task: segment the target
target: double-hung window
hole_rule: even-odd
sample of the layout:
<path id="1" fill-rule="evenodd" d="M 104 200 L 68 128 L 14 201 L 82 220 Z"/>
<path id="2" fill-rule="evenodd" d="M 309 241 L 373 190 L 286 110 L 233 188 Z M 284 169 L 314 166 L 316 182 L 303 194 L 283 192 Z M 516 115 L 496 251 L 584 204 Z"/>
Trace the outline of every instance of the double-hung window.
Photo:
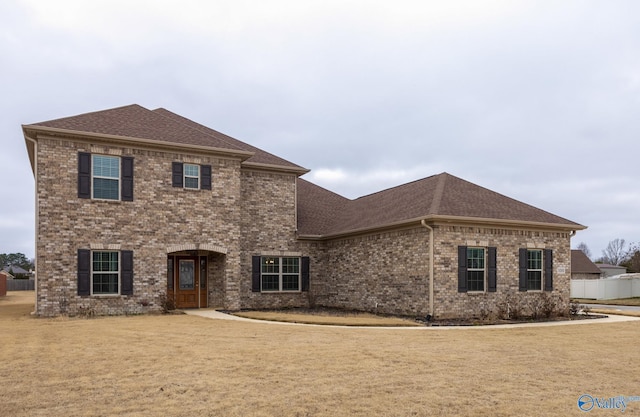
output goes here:
<path id="1" fill-rule="evenodd" d="M 527 290 L 542 290 L 543 262 L 543 250 L 533 249 L 534 250 L 529 249 L 527 252 Z"/>
<path id="2" fill-rule="evenodd" d="M 100 250 L 78 249 L 77 268 L 77 285 L 78 295 L 82 296 L 125 295 L 132 295 L 134 285 L 133 262 L 133 251 L 127 250 Z"/>
<path id="3" fill-rule="evenodd" d="M 92 294 L 96 295 L 115 294 L 119 294 L 120 269 L 119 252 L 115 251 L 94 251 L 92 254 L 92 266 L 91 270 L 92 290 Z"/>
<path id="4" fill-rule="evenodd" d="M 120 200 L 120 157 L 100 155 L 92 155 L 92 187 L 94 199 L 99 199 Z"/>
<path id="5" fill-rule="evenodd" d="M 458 292 L 464 293 L 469 292 L 495 292 L 497 289 L 497 247 L 476 247 L 458 246 Z"/>
<path id="6" fill-rule="evenodd" d="M 553 291 L 553 251 L 550 249 L 539 249 L 519 248 L 519 291 Z"/>
<path id="7" fill-rule="evenodd" d="M 133 201 L 134 177 L 134 158 L 130 156 L 117 156 L 94 154 L 83 152 L 78 152 L 78 197 L 85 199 L 108 200 Z"/>
<path id="8" fill-rule="evenodd" d="M 485 248 L 473 248 L 469 247 L 467 250 L 467 291 L 485 291 Z"/>
<path id="9" fill-rule="evenodd" d="M 211 165 L 202 165 L 190 163 L 176 162 L 172 162 L 172 186 L 175 187 L 193 190 L 212 190 L 212 169 Z"/>
<path id="10" fill-rule="evenodd" d="M 266 293 L 285 292 L 302 292 L 309 291 L 309 284 L 310 258 L 306 256 L 297 257 L 293 256 L 284 257 L 276 256 L 261 256 L 257 255 L 252 257 L 251 262 L 251 288 L 252 292 L 262 292 Z"/>
<path id="11" fill-rule="evenodd" d="M 196 189 L 200 189 L 200 166 L 192 164 L 184 164 L 184 188 Z"/>
<path id="12" fill-rule="evenodd" d="M 267 292 L 272 291 L 300 291 L 301 282 L 300 277 L 300 258 L 296 257 L 271 257 L 265 256 L 261 258 L 261 291 Z"/>

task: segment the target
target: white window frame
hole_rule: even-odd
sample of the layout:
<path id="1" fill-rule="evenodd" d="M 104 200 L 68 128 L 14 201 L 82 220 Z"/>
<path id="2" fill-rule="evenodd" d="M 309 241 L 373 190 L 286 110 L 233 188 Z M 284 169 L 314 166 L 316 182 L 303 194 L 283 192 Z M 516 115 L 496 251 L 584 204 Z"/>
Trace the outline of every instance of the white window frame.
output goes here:
<path id="1" fill-rule="evenodd" d="M 108 155 L 98 154 L 91 154 L 91 198 L 95 200 L 114 201 L 121 201 L 122 175 L 122 167 L 121 160 L 119 156 Z M 118 162 L 118 176 L 117 178 L 109 176 L 95 175 L 94 172 L 96 164 L 95 163 L 95 158 L 98 157 L 116 159 Z M 94 179 L 100 179 L 117 180 L 117 198 L 115 199 L 100 197 L 95 197 L 95 188 Z"/>
<path id="2" fill-rule="evenodd" d="M 120 296 L 122 288 L 121 277 L 121 263 L 122 263 L 120 251 L 110 250 L 92 250 L 91 253 L 90 264 L 91 270 L 90 293 L 93 296 L 102 296 L 106 297 L 113 296 Z M 118 291 L 111 293 L 94 293 L 94 276 L 100 274 L 117 274 L 117 279 Z M 117 253 L 117 271 L 94 271 L 94 253 Z"/>
<path id="3" fill-rule="evenodd" d="M 183 163 L 183 188 L 197 190 L 201 188 L 201 169 L 200 165 L 196 164 Z M 195 167 L 197 170 L 197 176 L 191 175 L 187 175 L 187 167 Z M 187 186 L 187 179 L 197 179 L 197 187 L 193 187 Z"/>
<path id="4" fill-rule="evenodd" d="M 468 289 L 468 292 L 475 293 L 483 293 L 487 291 L 487 259 L 488 253 L 487 248 L 483 247 L 467 247 L 467 278 L 466 276 L 467 282 L 467 288 L 469 288 L 470 279 L 469 278 L 469 273 L 472 272 L 482 271 L 483 275 L 483 290 L 474 290 Z M 478 250 L 478 249 L 483 251 L 483 268 L 474 268 L 469 265 L 469 251 L 472 250 Z"/>
<path id="5" fill-rule="evenodd" d="M 544 272 L 544 267 L 545 263 L 544 256 L 544 250 L 540 249 L 527 249 L 527 291 L 543 291 L 544 287 L 544 279 L 545 281 Z M 529 257 L 530 252 L 540 252 L 540 268 L 538 269 L 530 268 Z M 529 285 L 530 280 L 529 279 L 529 272 L 540 272 L 540 288 L 530 288 Z"/>
<path id="6" fill-rule="evenodd" d="M 302 263 L 301 257 L 295 256 L 260 256 L 260 291 L 267 293 L 294 293 L 302 291 L 302 275 L 301 271 Z M 269 289 L 265 290 L 263 287 L 263 275 L 278 276 L 278 289 Z M 264 259 L 278 259 L 278 272 L 263 272 Z M 289 289 L 283 289 L 283 278 L 286 276 L 294 276 L 297 275 L 297 289 L 293 290 Z M 298 259 L 297 268 L 297 273 L 284 272 L 284 259 Z"/>

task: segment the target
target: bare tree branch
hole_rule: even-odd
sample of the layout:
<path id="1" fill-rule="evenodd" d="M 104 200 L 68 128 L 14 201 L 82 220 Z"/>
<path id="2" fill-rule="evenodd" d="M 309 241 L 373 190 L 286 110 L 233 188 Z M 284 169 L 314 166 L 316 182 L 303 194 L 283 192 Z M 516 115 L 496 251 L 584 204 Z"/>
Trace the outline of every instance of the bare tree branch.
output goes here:
<path id="1" fill-rule="evenodd" d="M 603 255 L 602 259 L 604 263 L 615 265 L 619 265 L 623 262 L 628 259 L 629 251 L 625 249 L 625 239 L 615 239 L 610 241 L 606 249 L 603 250 Z"/>

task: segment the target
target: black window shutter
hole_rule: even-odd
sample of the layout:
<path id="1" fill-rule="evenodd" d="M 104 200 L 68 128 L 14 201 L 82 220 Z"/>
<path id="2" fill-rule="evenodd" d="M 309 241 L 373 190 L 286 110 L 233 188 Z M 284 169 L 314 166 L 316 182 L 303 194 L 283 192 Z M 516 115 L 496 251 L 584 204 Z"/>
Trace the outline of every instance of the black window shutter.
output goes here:
<path id="1" fill-rule="evenodd" d="M 201 189 L 206 190 L 211 190 L 212 186 L 212 176 L 211 165 L 203 165 L 200 167 L 201 183 Z"/>
<path id="2" fill-rule="evenodd" d="M 121 180 L 121 201 L 133 201 L 133 157 L 122 157 L 121 160 L 122 177 Z"/>
<path id="3" fill-rule="evenodd" d="M 183 186 L 183 164 L 179 162 L 173 162 L 172 165 L 172 183 L 173 187 L 178 187 L 182 188 Z"/>
<path id="4" fill-rule="evenodd" d="M 308 257 L 302 257 L 301 260 L 301 276 L 302 286 L 301 290 L 304 291 L 309 291 L 309 276 L 310 258 Z"/>
<path id="5" fill-rule="evenodd" d="M 458 292 L 467 292 L 467 246 L 458 246 Z"/>
<path id="6" fill-rule="evenodd" d="M 544 249 L 544 291 L 553 291 L 553 251 L 550 249 Z"/>
<path id="7" fill-rule="evenodd" d="M 88 199 L 91 198 L 91 153 L 79 152 L 78 155 L 78 198 L 84 198 Z"/>
<path id="8" fill-rule="evenodd" d="M 252 292 L 260 292 L 261 290 L 260 286 L 261 268 L 261 256 L 252 256 Z"/>
<path id="9" fill-rule="evenodd" d="M 528 253 L 526 248 L 520 248 L 519 251 L 519 291 L 527 291 L 527 274 L 528 264 L 527 253 Z"/>
<path id="10" fill-rule="evenodd" d="M 85 296 L 90 295 L 91 272 L 90 261 L 91 254 L 90 250 L 86 249 L 78 249 L 77 254 L 77 292 L 79 296 Z"/>
<path id="11" fill-rule="evenodd" d="M 121 251 L 121 295 L 133 295 L 133 251 Z"/>
<path id="12" fill-rule="evenodd" d="M 488 292 L 496 292 L 497 288 L 497 247 L 489 247 L 488 250 Z"/>

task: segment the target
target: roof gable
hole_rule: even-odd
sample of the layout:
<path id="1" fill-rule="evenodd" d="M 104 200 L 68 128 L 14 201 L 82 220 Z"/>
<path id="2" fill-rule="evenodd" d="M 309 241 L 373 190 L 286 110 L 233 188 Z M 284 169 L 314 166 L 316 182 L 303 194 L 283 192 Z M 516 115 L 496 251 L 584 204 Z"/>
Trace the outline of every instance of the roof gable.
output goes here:
<path id="1" fill-rule="evenodd" d="M 301 234 L 308 233 L 314 235 L 323 234 L 332 235 L 377 228 L 425 218 L 438 219 L 455 219 L 482 222 L 492 221 L 519 224 L 544 224 L 569 229 L 584 229 L 584 226 L 479 186 L 446 173 L 442 173 L 355 199 L 343 201 L 334 198 L 322 204 L 330 205 L 332 201 L 338 201 L 339 209 L 333 207 L 325 208 L 326 218 L 321 221 L 317 219 L 311 224 L 304 224 L 308 217 L 299 217 L 299 230 Z M 299 194 L 298 204 L 301 209 L 309 211 L 308 206 L 317 202 L 317 197 L 312 201 L 304 201 L 310 194 L 304 191 Z M 309 188 L 307 184 L 302 184 L 301 189 Z M 322 222 L 322 229 L 318 226 Z"/>

